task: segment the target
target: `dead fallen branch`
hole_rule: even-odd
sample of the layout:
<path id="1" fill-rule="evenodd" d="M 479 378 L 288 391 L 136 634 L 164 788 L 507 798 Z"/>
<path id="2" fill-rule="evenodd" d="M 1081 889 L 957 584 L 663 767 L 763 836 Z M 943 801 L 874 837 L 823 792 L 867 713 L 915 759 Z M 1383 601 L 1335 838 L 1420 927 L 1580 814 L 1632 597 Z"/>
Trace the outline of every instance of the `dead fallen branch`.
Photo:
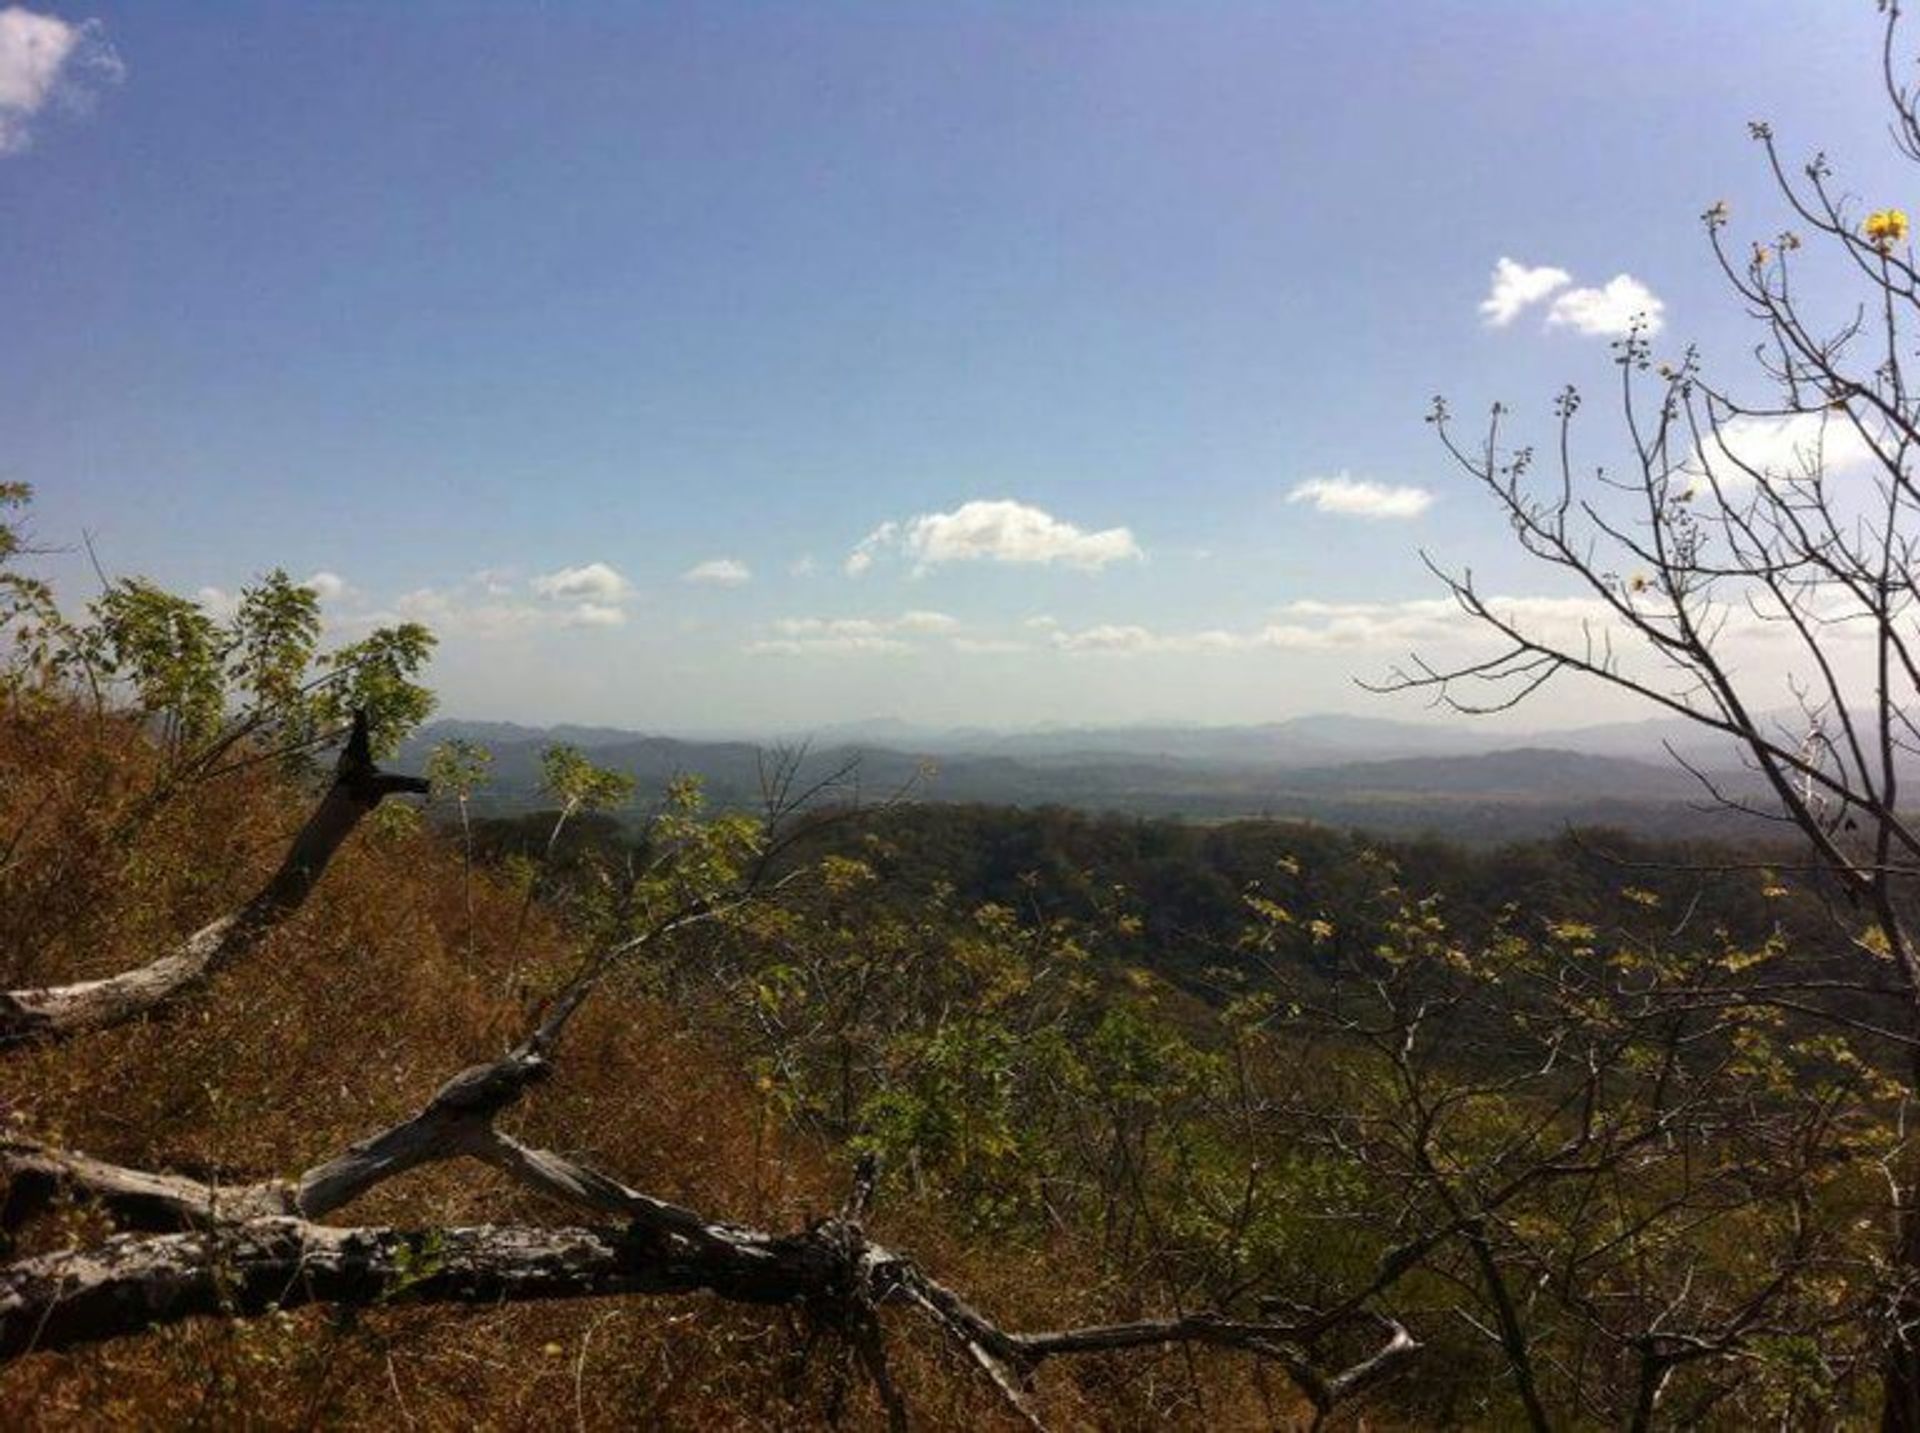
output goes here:
<path id="1" fill-rule="evenodd" d="M 0 1047 L 67 1038 L 81 1032 L 115 1026 L 159 1010 L 253 950 L 302 907 L 340 846 L 364 818 L 389 794 L 426 794 L 426 780 L 381 772 L 371 759 L 366 716 L 359 712 L 329 788 L 292 843 L 278 870 L 247 904 L 208 923 L 173 950 L 139 967 L 105 978 L 63 985 L 0 992 Z"/>
<path id="2" fill-rule="evenodd" d="M 133 1230 L 91 1248 L 64 1250 L 0 1267 L 0 1359 L 135 1335 L 153 1326 L 200 1316 L 245 1316 L 317 1303 L 361 1307 L 407 1302 L 486 1305 L 519 1300 L 709 1293 L 734 1302 L 798 1307 L 828 1327 L 849 1331 L 897 1427 L 906 1421 L 887 1374 L 879 1312 L 900 1307 L 930 1321 L 1021 1418 L 1038 1427 L 1031 1394 L 1038 1365 L 1050 1358 L 1197 1343 L 1235 1349 L 1281 1364 L 1323 1416 L 1395 1372 L 1418 1347 L 1404 1326 L 1377 1314 L 1353 1312 L 1292 1322 L 1246 1321 L 1211 1315 L 1056 1331 L 1008 1332 L 908 1258 L 869 1239 L 863 1225 L 875 1190 L 876 1168 L 863 1161 L 845 1208 L 803 1230 L 781 1235 L 715 1220 L 648 1195 L 551 1151 L 531 1148 L 494 1127 L 494 1119 L 549 1073 L 547 1051 L 561 1029 L 552 1021 L 498 1061 L 471 1067 L 444 1083 L 420 1111 L 296 1178 L 222 1187 L 189 1177 L 131 1169 L 22 1138 L 0 1141 L 0 1170 L 13 1194 L 3 1211 L 8 1225 L 20 1223 L 57 1195 L 93 1200 Z M 620 1222 L 594 1227 L 465 1226 L 432 1229 L 340 1228 L 314 1222 L 403 1171 L 456 1157 L 477 1159 L 556 1200 Z M 1307 1350 L 1312 1341 L 1345 1326 L 1372 1322 L 1386 1330 L 1382 1346 L 1346 1369 L 1324 1370 Z"/>

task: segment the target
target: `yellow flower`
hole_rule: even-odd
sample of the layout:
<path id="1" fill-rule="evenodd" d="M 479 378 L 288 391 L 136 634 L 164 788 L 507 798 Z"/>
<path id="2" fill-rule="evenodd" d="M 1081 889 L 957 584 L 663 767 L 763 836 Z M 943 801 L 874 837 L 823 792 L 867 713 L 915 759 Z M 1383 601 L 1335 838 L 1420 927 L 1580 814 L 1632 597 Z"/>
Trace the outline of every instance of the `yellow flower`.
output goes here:
<path id="1" fill-rule="evenodd" d="M 1905 242 L 1909 232 L 1909 221 L 1904 209 L 1889 209 L 1870 212 L 1863 227 L 1866 238 L 1874 245 L 1884 251 L 1896 244 Z"/>

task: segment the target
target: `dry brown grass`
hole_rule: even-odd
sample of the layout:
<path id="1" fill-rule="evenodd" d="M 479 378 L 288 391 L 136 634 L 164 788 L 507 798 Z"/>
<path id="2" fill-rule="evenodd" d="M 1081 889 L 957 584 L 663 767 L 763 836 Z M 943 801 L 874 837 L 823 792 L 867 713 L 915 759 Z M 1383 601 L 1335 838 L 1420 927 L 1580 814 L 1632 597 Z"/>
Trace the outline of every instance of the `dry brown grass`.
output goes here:
<path id="1" fill-rule="evenodd" d="M 0 1059 L 0 1114 L 47 1138 L 125 1163 L 246 1179 L 294 1173 L 413 1110 L 450 1072 L 500 1051 L 524 1016 L 504 989 L 518 898 L 480 878 L 470 938 L 458 854 L 433 835 L 370 828 L 350 842 L 296 922 L 166 1018 Z M 479 1310 L 393 1307 L 346 1315 L 320 1309 L 255 1320 L 203 1320 L 85 1351 L 30 1356 L 0 1371 L 0 1426 L 11 1428 L 797 1428 L 824 1421 L 841 1358 L 830 1340 L 802 1360 L 803 1331 L 787 1313 L 698 1300 L 610 1300 Z M 126 834 L 158 765 L 134 726 L 71 706 L 0 713 L 0 972 L 11 985 L 95 975 L 140 962 L 251 891 L 305 815 L 307 798 L 261 767 L 196 788 Z M 787 1228 L 832 1209 L 845 1191 L 845 1158 L 777 1131 L 739 1068 L 660 1005 L 625 995 L 591 1005 L 571 1030 L 557 1076 L 528 1101 L 519 1126 L 530 1140 L 575 1153 L 624 1180 L 718 1217 Z M 1298 1404 L 1285 1384 L 1237 1359 L 1201 1353 L 1047 1369 L 1041 1405 L 1054 1427 L 1269 1426 Z M 1014 1326 L 1110 1316 L 1119 1290 L 1094 1290 L 1063 1250 L 970 1242 L 943 1227 L 936 1209 L 883 1209 L 875 1229 Z M 425 1169 L 379 1190 L 341 1216 L 346 1223 L 564 1222 L 575 1217 L 475 1166 Z M 925 1427 L 1010 1427 L 1003 1413 L 946 1351 L 896 1317 L 898 1381 Z M 75 1207 L 29 1229 L 21 1250 L 101 1233 L 97 1215 Z M 527 941 L 530 966 L 558 970 L 569 954 L 561 932 L 536 920 Z M 856 1377 L 846 1398 L 845 1426 L 881 1426 L 876 1402 Z"/>

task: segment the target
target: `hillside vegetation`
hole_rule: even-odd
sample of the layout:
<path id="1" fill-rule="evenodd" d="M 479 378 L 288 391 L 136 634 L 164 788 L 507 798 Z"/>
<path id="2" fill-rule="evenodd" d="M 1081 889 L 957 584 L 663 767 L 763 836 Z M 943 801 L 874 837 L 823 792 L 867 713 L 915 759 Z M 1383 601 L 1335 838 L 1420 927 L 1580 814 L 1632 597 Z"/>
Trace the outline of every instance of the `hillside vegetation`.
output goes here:
<path id="1" fill-rule="evenodd" d="M 496 820 L 475 813 L 491 754 L 468 741 L 437 744 L 412 773 L 383 770 L 434 703 L 415 678 L 433 641 L 422 628 L 385 629 L 326 653 L 311 591 L 269 573 L 226 619 L 141 581 L 118 582 L 76 618 L 0 564 L 13 640 L 0 721 L 0 1418 L 21 1427 L 698 1427 L 1845 1426 L 1877 1397 L 1888 1310 L 1886 1170 L 1902 1153 L 1900 989 L 1840 885 L 1751 848 L 1661 846 L 1601 833 L 1489 854 L 1265 821 L 1217 825 L 871 800 L 861 772 L 760 759 L 761 812 L 710 808 L 694 779 L 648 791 L 564 743 L 538 755 L 544 812 Z"/>
<path id="2" fill-rule="evenodd" d="M 309 1165 L 410 1113 L 452 1071 L 497 1053 L 518 1031 L 526 1006 L 512 991 L 553 981 L 571 956 L 567 934 L 538 912 L 513 950 L 522 892 L 489 872 L 466 884 L 459 852 L 435 832 L 403 819 L 370 826 L 339 858 L 305 910 L 264 949 L 169 1016 L 5 1056 L 4 1128 L 122 1163 L 238 1184 Z M 0 1421 L 11 1427 L 312 1427 L 788 1426 L 821 1417 L 843 1371 L 791 1316 L 702 1301 L 593 1300 L 482 1311 L 411 1309 L 398 1297 L 391 1307 L 190 1321 L 138 1339 L 16 1361 L 0 1373 Z M 8 833 L 0 927 L 8 986 L 97 976 L 130 967 L 245 896 L 277 859 L 310 798 L 266 765 L 198 786 L 141 820 L 137 841 L 126 840 L 162 764 L 139 722 L 70 704 L 12 703 L 0 721 L 0 829 Z M 527 1107 L 519 1134 L 588 1159 L 666 1198 L 739 1221 L 786 1229 L 834 1209 L 845 1196 L 851 1156 L 794 1128 L 734 1051 L 644 989 L 627 988 L 579 1017 L 563 1071 Z M 903 1188 L 875 1218 L 1000 1314 L 1034 1323 L 1091 1314 L 1106 1291 L 1091 1267 L 1080 1285 L 1074 1252 L 1037 1230 L 1016 1241 L 979 1238 Z M 422 1227 L 554 1218 L 555 1209 L 476 1165 L 440 1165 L 376 1192 L 366 1217 Z M 1118 1383 L 1093 1370 L 1048 1388 L 1044 1406 L 1065 1427 L 1089 1420 L 1147 1426 L 1190 1398 L 1186 1365 Z M 936 1347 L 907 1344 L 896 1375 L 908 1396 L 942 1426 L 982 1426 L 1002 1415 Z M 1211 1406 L 1256 1422 L 1298 1405 L 1282 1380 L 1263 1397 L 1242 1371 L 1200 1355 Z M 17 1231 L 14 1256 L 103 1235 L 106 1216 L 83 1202 L 65 1202 Z M 850 1385 L 850 1427 L 878 1418 L 870 1393 Z"/>

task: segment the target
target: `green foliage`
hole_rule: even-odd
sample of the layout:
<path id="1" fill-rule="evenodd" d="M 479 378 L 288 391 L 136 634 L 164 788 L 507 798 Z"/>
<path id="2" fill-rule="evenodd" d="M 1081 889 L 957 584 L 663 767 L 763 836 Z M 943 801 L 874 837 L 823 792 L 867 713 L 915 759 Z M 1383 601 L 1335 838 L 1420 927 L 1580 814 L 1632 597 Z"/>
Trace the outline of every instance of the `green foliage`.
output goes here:
<path id="1" fill-rule="evenodd" d="M 158 720 L 166 743 L 175 746 L 205 741 L 221 726 L 226 698 L 223 664 L 228 644 L 218 624 L 197 602 L 168 592 L 142 578 L 116 580 L 90 607 L 92 621 L 77 633 L 74 654 L 96 678 L 126 681 L 138 708 Z"/>
<path id="2" fill-rule="evenodd" d="M 245 699 L 242 718 L 279 724 L 285 737 L 299 741 L 312 735 L 306 728 L 312 714 L 304 698 L 304 687 L 317 650 L 321 628 L 318 597 L 313 589 L 293 583 L 284 570 L 277 568 L 243 591 L 226 637 L 226 677 L 230 693 Z"/>
<path id="3" fill-rule="evenodd" d="M 403 737 L 433 711 L 434 695 L 415 680 L 431 655 L 436 639 L 419 623 L 376 629 L 361 640 L 330 653 L 320 653 L 321 621 L 317 593 L 275 568 L 244 589 L 231 617 L 224 621 L 197 602 L 140 577 L 113 580 L 77 624 L 61 617 L 48 585 L 14 570 L 26 548 L 14 514 L 29 502 L 32 489 L 21 483 L 0 483 L 0 635 L 8 638 L 5 660 L 9 684 L 57 696 L 79 683 L 98 701 L 124 700 L 151 721 L 163 744 L 177 757 L 222 751 L 240 737 L 270 747 L 298 770 L 317 742 L 346 727 L 356 709 L 368 712 L 375 757 L 391 755 Z"/>
<path id="4" fill-rule="evenodd" d="M 447 792 L 464 806 L 474 793 L 487 785 L 491 778 L 492 754 L 485 745 L 463 738 L 453 738 L 435 745 L 425 764 L 424 774 L 436 792 Z"/>
<path id="5" fill-rule="evenodd" d="M 548 746 L 541 752 L 541 791 L 559 803 L 568 814 L 613 809 L 625 804 L 633 797 L 634 779 L 622 773 L 594 765 L 578 747 L 563 743 Z"/>
<path id="6" fill-rule="evenodd" d="M 52 644 L 61 624 L 50 586 L 17 570 L 16 562 L 28 549 L 13 514 L 31 503 L 32 486 L 17 482 L 0 482 L 0 637 L 6 640 L 5 664 L 11 682 L 44 669 L 52 654 Z"/>
<path id="7" fill-rule="evenodd" d="M 368 713 L 372 752 L 376 760 L 392 756 L 407 733 L 430 716 L 437 703 L 431 690 L 413 680 L 429 659 L 437 640 L 422 624 L 410 622 L 373 631 L 366 638 L 318 658 L 320 668 L 332 678 L 314 694 L 314 712 L 323 727 L 343 727 L 357 710 Z"/>

